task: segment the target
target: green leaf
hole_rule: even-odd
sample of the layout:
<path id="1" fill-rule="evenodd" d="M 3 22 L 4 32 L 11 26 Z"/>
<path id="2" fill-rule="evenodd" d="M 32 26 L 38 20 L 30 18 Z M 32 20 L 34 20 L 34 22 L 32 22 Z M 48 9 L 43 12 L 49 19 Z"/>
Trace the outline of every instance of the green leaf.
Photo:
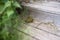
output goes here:
<path id="1" fill-rule="evenodd" d="M 4 9 L 4 4 L 0 4 L 0 13 L 1 15 Z"/>
<path id="2" fill-rule="evenodd" d="M 4 3 L 9 0 L 0 0 L 0 2 L 4 2 Z"/>
<path id="3" fill-rule="evenodd" d="M 4 39 L 6 40 L 7 36 L 8 38 L 9 31 L 8 33 L 8 28 L 7 27 L 3 28 L 3 29 L 1 33 Z"/>
<path id="4" fill-rule="evenodd" d="M 11 1 L 7 1 L 5 4 L 5 8 L 12 6 L 11 5 Z"/>
<path id="5" fill-rule="evenodd" d="M 1 8 L 0 13 L 1 15 L 6 9 L 6 8 L 11 6 L 11 1 L 8 1 L 4 4 L 6 5 L 0 5 Z"/>
<path id="6" fill-rule="evenodd" d="M 12 8 L 8 8 L 6 12 L 8 17 L 10 17 L 13 13 L 14 15 L 14 10 Z"/>
<path id="7" fill-rule="evenodd" d="M 16 7 L 17 7 L 21 8 L 20 4 L 18 2 L 14 2 L 13 6 L 14 5 Z"/>

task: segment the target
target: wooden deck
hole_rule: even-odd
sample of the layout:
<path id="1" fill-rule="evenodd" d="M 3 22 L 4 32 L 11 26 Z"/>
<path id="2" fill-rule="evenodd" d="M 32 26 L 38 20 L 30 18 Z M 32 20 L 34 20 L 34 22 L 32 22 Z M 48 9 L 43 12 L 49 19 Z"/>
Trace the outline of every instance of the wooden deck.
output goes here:
<path id="1" fill-rule="evenodd" d="M 23 27 L 23 30 L 22 27 L 20 31 L 24 34 L 26 38 L 23 40 L 60 40 L 60 32 L 56 26 L 51 22 L 46 22 L 45 24 L 45 22 L 40 20 L 40 18 L 38 21 L 37 17 L 40 17 L 39 16 L 35 17 L 34 18 L 34 22 L 32 23 L 28 23 L 24 24 L 24 26 L 26 29 L 26 31 Z M 35 15 L 32 14 L 32 16 L 36 16 Z M 25 31 L 23 31 L 24 29 Z"/>
<path id="2" fill-rule="evenodd" d="M 60 19 L 59 16 L 60 15 L 53 14 L 39 10 L 38 12 L 36 9 L 31 9 L 30 7 L 31 11 L 28 13 L 30 13 L 30 17 L 31 15 L 34 19 L 34 22 L 32 23 L 28 23 L 24 24 L 24 27 L 27 29 L 24 31 L 23 32 L 24 28 L 22 30 L 22 27 L 20 31 L 24 34 L 26 38 L 24 40 L 60 40 L 60 27 L 57 26 L 53 23 L 56 21 L 53 21 L 57 18 L 58 22 L 59 20 L 58 19 Z M 27 36 L 28 37 L 26 37 L 26 36 Z"/>

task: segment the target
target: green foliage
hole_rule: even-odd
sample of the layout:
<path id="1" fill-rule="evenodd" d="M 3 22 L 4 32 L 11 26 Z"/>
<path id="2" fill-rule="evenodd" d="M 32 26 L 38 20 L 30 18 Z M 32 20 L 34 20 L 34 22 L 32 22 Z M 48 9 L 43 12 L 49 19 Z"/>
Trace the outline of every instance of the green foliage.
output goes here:
<path id="1" fill-rule="evenodd" d="M 19 16 L 16 11 L 15 9 L 18 7 L 21 8 L 20 4 L 15 0 L 0 0 L 0 40 L 18 40 L 18 32 L 12 28 L 19 26 L 17 25 L 19 25 L 19 18 L 18 20 Z"/>

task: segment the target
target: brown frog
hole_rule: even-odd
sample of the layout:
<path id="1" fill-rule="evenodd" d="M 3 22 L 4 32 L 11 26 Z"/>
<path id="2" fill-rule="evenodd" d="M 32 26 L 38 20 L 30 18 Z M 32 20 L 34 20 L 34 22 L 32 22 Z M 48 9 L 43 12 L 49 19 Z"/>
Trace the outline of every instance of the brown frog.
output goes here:
<path id="1" fill-rule="evenodd" d="M 36 2 L 35 1 L 37 0 L 22 0 L 26 3 Z"/>
<path id="2" fill-rule="evenodd" d="M 33 18 L 30 16 L 26 18 L 28 19 L 25 20 L 26 23 L 30 23 L 33 22 Z"/>
<path id="3" fill-rule="evenodd" d="M 27 3 L 30 3 L 30 0 L 23 0 Z"/>
<path id="4" fill-rule="evenodd" d="M 20 2 L 30 3 L 30 0 L 20 0 Z"/>

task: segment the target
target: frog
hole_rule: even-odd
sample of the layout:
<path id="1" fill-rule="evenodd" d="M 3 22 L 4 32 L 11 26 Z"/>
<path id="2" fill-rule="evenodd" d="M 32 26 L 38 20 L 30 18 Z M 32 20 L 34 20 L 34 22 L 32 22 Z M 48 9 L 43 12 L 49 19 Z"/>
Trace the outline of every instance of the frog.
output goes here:
<path id="1" fill-rule="evenodd" d="M 32 23 L 34 19 L 30 16 L 28 16 L 25 21 L 27 23 Z"/>

